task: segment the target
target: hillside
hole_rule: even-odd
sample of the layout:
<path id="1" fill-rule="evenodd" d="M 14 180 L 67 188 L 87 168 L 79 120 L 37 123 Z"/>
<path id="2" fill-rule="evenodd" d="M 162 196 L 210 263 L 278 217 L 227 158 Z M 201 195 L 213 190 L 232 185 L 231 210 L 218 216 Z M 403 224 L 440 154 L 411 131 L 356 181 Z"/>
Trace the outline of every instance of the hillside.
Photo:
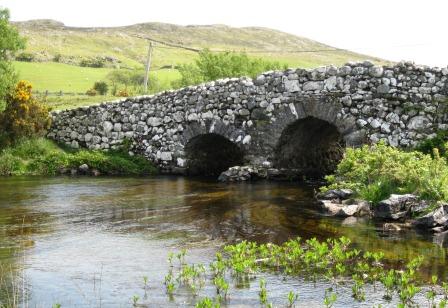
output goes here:
<path id="1" fill-rule="evenodd" d="M 101 56 L 106 57 L 122 67 L 134 67 L 143 65 L 147 50 L 147 42 L 140 37 L 147 37 L 159 41 L 200 49 L 245 51 L 254 56 L 273 58 L 294 67 L 311 67 L 329 64 L 341 64 L 349 60 L 377 59 L 343 50 L 312 52 L 299 52 L 314 50 L 326 50 L 334 48 L 309 39 L 270 29 L 253 27 L 241 28 L 235 28 L 223 25 L 195 26 L 182 26 L 160 23 L 147 23 L 121 27 L 107 28 L 78 28 L 66 26 L 62 23 L 51 20 L 33 20 L 24 22 L 14 22 L 21 34 L 27 38 L 28 42 L 26 51 L 34 54 L 38 61 L 51 61 L 59 54 L 62 62 L 76 64 L 81 58 Z M 154 69 L 192 61 L 197 54 L 192 51 L 170 47 L 156 42 L 153 58 Z"/>

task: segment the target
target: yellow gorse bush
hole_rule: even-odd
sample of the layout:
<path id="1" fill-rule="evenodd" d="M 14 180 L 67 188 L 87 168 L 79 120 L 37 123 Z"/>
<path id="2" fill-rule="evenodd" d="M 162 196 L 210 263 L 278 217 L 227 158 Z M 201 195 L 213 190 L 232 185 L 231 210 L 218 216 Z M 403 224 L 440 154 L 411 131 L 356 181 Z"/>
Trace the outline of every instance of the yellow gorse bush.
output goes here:
<path id="1" fill-rule="evenodd" d="M 35 99 L 32 94 L 32 85 L 28 82 L 23 80 L 18 82 L 14 90 L 7 96 L 6 103 L 6 107 L 4 111 L 0 116 L 0 129 L 3 134 L 7 135 L 9 142 L 13 142 L 22 137 L 42 136 L 50 126 L 51 122 L 51 118 L 49 114 L 49 108 Z"/>

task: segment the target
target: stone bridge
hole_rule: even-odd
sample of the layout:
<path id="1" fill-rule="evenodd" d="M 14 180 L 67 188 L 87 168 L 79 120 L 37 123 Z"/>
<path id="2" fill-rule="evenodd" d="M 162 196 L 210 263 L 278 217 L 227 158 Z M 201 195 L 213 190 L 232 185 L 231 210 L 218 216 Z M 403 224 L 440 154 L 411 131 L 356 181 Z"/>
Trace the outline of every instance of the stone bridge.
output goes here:
<path id="1" fill-rule="evenodd" d="M 304 174 L 320 174 L 332 171 L 340 158 L 344 147 L 355 147 L 365 143 L 373 143 L 383 140 L 390 145 L 405 148 L 413 146 L 421 140 L 433 136 L 437 129 L 447 129 L 448 69 L 424 67 L 405 62 L 390 66 L 376 66 L 367 61 L 359 63 L 348 63 L 341 67 L 328 66 L 309 70 L 301 69 L 291 69 L 284 71 L 266 72 L 255 79 L 243 78 L 226 79 L 149 96 L 136 97 L 98 105 L 53 113 L 53 123 L 48 137 L 76 148 L 81 147 L 92 149 L 113 149 L 119 147 L 127 138 L 133 142 L 132 151 L 144 155 L 158 165 L 163 171 L 211 174 L 226 170 L 229 166 L 245 164 L 267 165 L 298 170 Z"/>

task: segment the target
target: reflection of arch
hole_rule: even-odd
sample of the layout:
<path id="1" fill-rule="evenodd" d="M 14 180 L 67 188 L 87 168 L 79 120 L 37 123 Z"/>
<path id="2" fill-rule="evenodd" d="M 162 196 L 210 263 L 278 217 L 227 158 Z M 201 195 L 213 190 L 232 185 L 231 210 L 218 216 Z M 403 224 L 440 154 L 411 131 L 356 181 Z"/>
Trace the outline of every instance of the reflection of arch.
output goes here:
<path id="1" fill-rule="evenodd" d="M 287 126 L 282 133 L 278 141 L 274 154 L 274 163 L 276 167 L 296 170 L 300 174 L 321 177 L 334 171 L 338 162 L 342 159 L 343 154 L 344 142 L 341 135 L 336 127 L 328 122 L 323 120 L 308 116 L 297 120 Z"/>
<path id="2" fill-rule="evenodd" d="M 230 167 L 243 164 L 244 152 L 241 148 L 222 135 L 214 133 L 207 133 L 194 136 L 188 141 L 184 149 L 187 160 L 187 170 L 189 174 L 198 175 L 215 176 L 226 170 Z"/>

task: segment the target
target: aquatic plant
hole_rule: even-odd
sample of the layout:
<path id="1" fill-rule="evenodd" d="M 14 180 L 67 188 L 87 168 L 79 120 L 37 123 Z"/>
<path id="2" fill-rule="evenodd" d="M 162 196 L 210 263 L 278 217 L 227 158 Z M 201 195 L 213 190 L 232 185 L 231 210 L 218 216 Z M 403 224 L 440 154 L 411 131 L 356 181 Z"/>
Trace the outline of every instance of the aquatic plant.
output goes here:
<path id="1" fill-rule="evenodd" d="M 299 298 L 299 294 L 297 293 L 292 292 L 294 291 L 290 291 L 288 294 L 288 307 L 293 307 L 293 305 L 297 302 Z"/>
<path id="2" fill-rule="evenodd" d="M 268 291 L 266 278 L 257 278 L 262 273 L 267 273 L 304 278 L 315 282 L 319 280 L 330 281 L 336 288 L 326 288 L 323 303 L 326 307 L 332 307 L 337 299 L 337 284 L 349 284 L 354 300 L 363 302 L 366 298 L 365 286 L 369 284 L 375 288 L 378 283 L 383 286 L 384 300 L 388 303 L 395 295 L 399 301 L 399 307 L 409 307 L 415 305 L 415 296 L 424 290 L 429 303 L 430 307 L 445 307 L 448 300 L 448 283 L 443 283 L 439 286 L 437 276 L 433 277 L 429 290 L 423 287 L 425 283 L 418 274 L 423 261 L 422 257 L 415 258 L 403 266 L 387 267 L 383 264 L 384 254 L 380 252 L 363 252 L 351 246 L 351 242 L 348 238 L 342 237 L 338 239 L 328 239 L 324 241 L 320 241 L 314 238 L 304 241 L 299 238 L 292 239 L 280 245 L 270 243 L 266 244 L 261 244 L 245 241 L 232 245 L 228 245 L 215 255 L 215 259 L 210 263 L 208 268 L 200 264 L 186 264 L 185 259 L 186 251 L 176 254 L 180 262 L 178 266 L 170 265 L 169 271 L 165 279 L 168 294 L 173 295 L 175 280 L 178 288 L 184 288 L 191 291 L 194 296 L 198 296 L 207 279 L 216 289 L 216 296 L 212 298 L 203 298 L 198 302 L 197 307 L 214 307 L 225 300 L 230 300 L 229 292 L 229 283 L 225 277 L 230 277 L 237 287 L 250 287 L 251 281 L 258 280 L 259 286 L 258 296 L 260 304 L 267 307 L 271 307 L 273 303 L 268 303 Z M 290 291 L 287 296 L 286 306 L 293 307 L 299 298 L 298 293 Z M 172 264 L 173 255 L 169 254 L 168 262 Z"/>

